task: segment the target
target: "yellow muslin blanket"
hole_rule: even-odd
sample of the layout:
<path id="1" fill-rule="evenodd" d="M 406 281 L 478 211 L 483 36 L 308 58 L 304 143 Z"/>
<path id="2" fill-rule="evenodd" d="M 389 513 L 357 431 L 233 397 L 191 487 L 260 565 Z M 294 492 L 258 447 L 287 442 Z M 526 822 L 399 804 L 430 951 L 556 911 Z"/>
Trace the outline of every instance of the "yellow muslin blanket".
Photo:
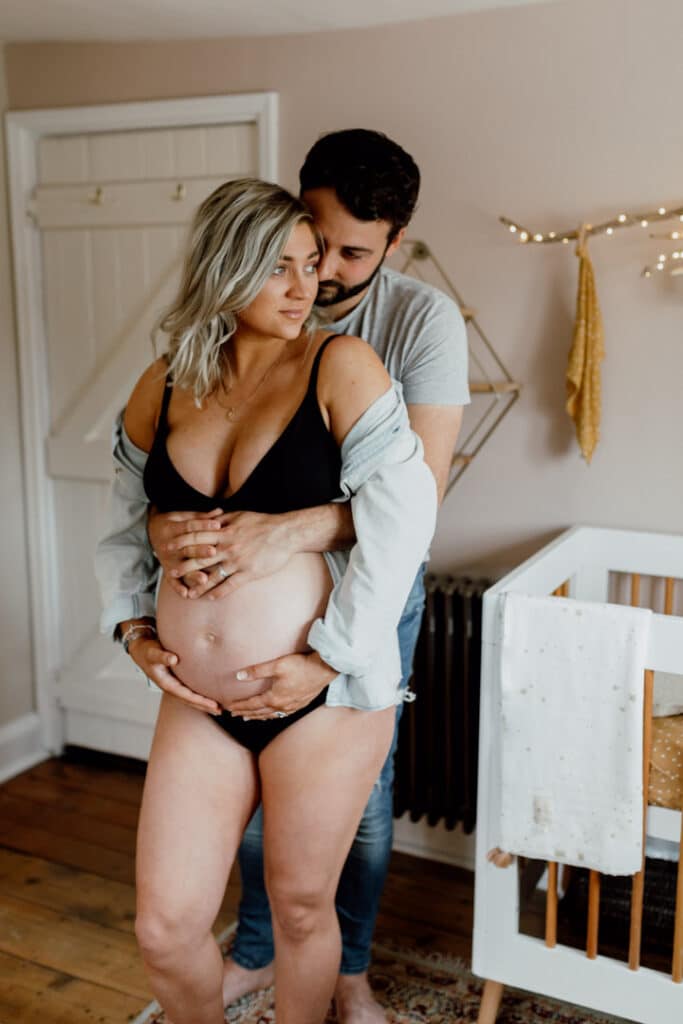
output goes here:
<path id="1" fill-rule="evenodd" d="M 601 382 L 600 363 L 604 356 L 604 338 L 602 318 L 596 290 L 594 273 L 585 238 L 586 230 L 584 225 L 580 230 L 576 250 L 579 261 L 579 275 L 576 320 L 566 375 L 567 389 L 566 409 L 575 423 L 577 439 L 584 458 L 589 464 L 599 439 L 601 408 Z"/>

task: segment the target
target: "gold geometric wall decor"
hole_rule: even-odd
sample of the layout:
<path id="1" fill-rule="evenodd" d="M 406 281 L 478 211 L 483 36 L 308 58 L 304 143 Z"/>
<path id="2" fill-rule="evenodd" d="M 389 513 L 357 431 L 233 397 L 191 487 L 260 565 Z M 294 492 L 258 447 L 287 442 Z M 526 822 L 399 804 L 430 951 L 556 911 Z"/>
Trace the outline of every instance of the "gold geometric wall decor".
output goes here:
<path id="1" fill-rule="evenodd" d="M 513 406 L 520 394 L 521 384 L 514 379 L 505 366 L 478 322 L 475 310 L 468 306 L 426 243 L 418 240 L 404 240 L 399 250 L 404 262 L 399 268 L 403 272 L 434 286 L 452 297 L 459 306 L 467 327 L 469 362 L 469 385 L 473 403 L 466 408 L 458 448 L 453 456 L 446 494 L 450 491 Z"/>

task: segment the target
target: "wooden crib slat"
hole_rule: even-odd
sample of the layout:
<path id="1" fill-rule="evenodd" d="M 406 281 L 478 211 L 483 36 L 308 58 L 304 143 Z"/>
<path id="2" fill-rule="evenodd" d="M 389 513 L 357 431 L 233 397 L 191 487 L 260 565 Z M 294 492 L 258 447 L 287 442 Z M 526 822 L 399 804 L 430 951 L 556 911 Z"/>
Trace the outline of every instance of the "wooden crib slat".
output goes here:
<path id="1" fill-rule="evenodd" d="M 670 577 L 665 579 L 665 591 L 664 614 L 671 615 L 673 611 L 674 581 L 674 579 Z"/>
<path id="2" fill-rule="evenodd" d="M 588 918 L 586 952 L 588 958 L 593 959 L 597 958 L 598 948 L 599 918 L 600 888 L 601 876 L 598 871 L 590 870 L 589 878 Z"/>
<path id="3" fill-rule="evenodd" d="M 631 904 L 629 948 L 629 969 L 636 971 L 640 965 L 645 868 L 645 848 L 649 785 L 651 751 L 652 747 L 652 721 L 654 678 L 654 671 L 647 669 L 644 674 L 643 744 L 643 847 L 641 869 L 633 876 Z"/>
<path id="4" fill-rule="evenodd" d="M 630 602 L 632 606 L 636 607 L 639 605 L 640 597 L 640 574 L 634 572 L 631 576 L 631 597 Z"/>
<path id="5" fill-rule="evenodd" d="M 554 948 L 557 943 L 558 894 L 558 866 L 557 862 L 548 862 L 548 886 L 546 900 L 545 941 L 547 947 Z"/>

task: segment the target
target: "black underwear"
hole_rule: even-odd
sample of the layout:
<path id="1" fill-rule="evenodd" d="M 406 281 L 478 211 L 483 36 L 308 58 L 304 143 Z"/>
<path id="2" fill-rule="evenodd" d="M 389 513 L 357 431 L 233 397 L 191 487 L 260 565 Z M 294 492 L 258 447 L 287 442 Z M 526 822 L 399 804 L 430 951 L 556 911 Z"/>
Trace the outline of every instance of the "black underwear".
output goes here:
<path id="1" fill-rule="evenodd" d="M 311 702 L 286 717 L 264 720 L 245 720 L 240 717 L 232 717 L 229 712 L 225 711 L 213 718 L 220 727 L 235 739 L 241 745 L 247 748 L 254 754 L 259 755 L 266 746 L 284 730 L 304 716 L 324 704 L 327 696 L 327 686 Z"/>

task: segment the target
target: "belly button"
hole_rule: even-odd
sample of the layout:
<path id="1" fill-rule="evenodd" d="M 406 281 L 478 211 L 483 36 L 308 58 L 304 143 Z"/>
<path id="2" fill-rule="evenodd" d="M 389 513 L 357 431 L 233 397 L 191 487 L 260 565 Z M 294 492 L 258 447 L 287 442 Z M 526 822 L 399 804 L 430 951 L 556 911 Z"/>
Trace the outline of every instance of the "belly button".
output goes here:
<path id="1" fill-rule="evenodd" d="M 215 634 L 209 632 L 206 634 L 206 638 L 207 642 L 212 643 L 216 642 L 217 638 Z"/>

